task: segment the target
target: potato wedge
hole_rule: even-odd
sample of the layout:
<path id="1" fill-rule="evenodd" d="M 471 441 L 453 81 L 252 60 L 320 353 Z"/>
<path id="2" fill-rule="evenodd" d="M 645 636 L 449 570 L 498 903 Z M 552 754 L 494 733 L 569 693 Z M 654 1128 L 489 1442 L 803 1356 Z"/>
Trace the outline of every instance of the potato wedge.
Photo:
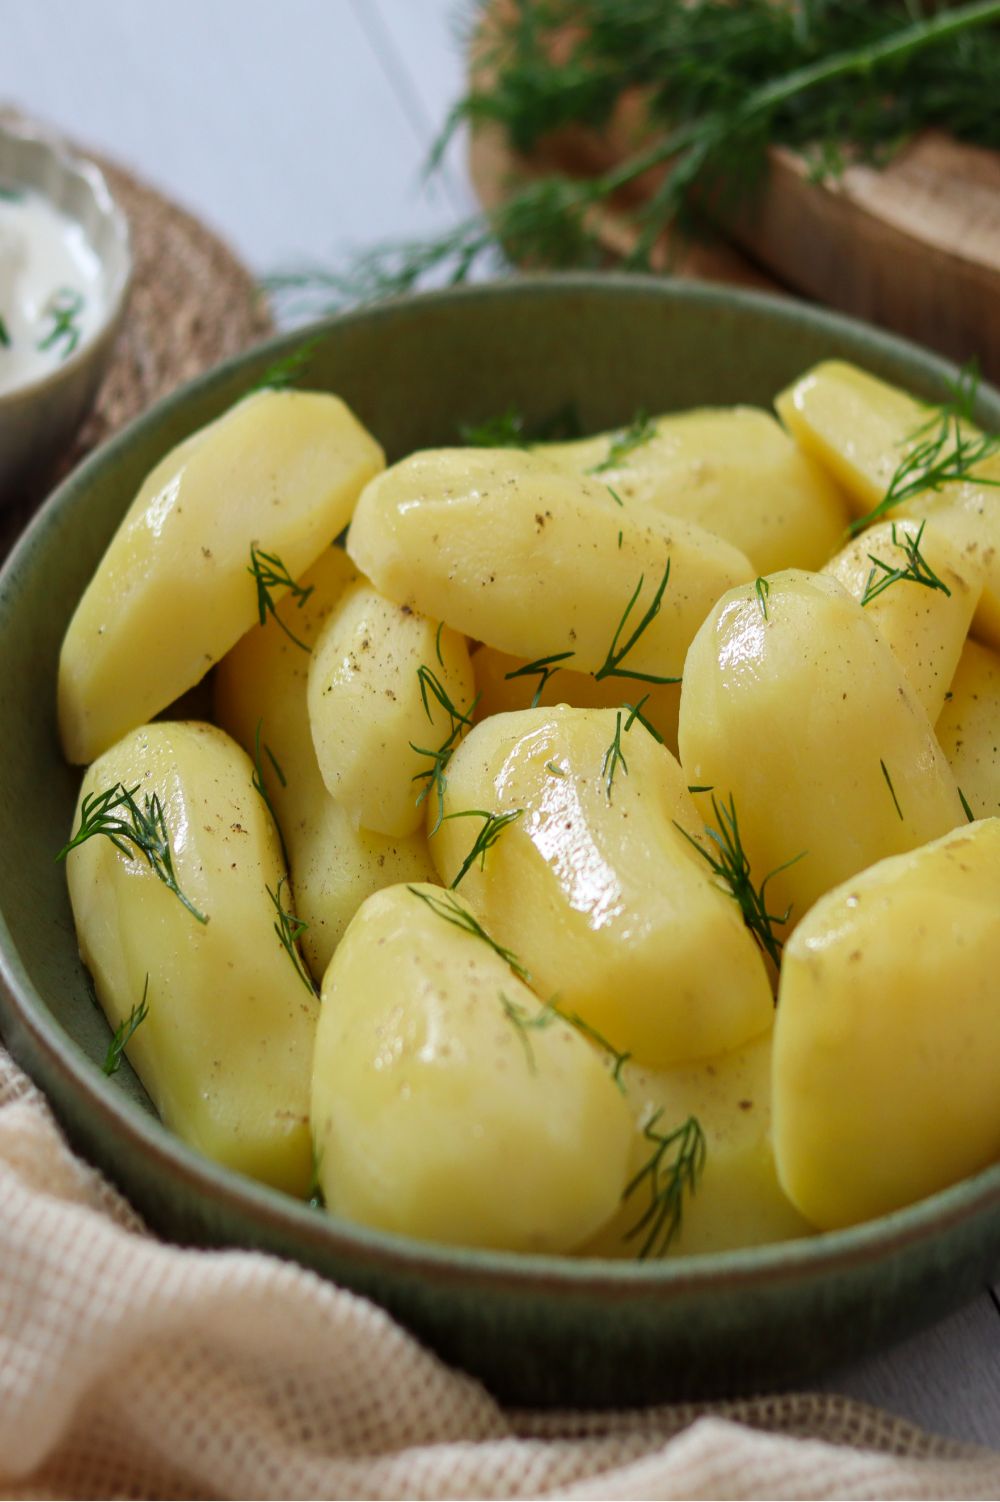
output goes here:
<path id="1" fill-rule="evenodd" d="M 318 764 L 328 791 L 346 811 L 355 829 L 361 826 L 394 838 L 410 836 L 423 824 L 427 803 L 436 804 L 431 775 L 435 751 L 464 728 L 475 692 L 474 677 L 464 637 L 443 624 L 390 601 L 363 579 L 346 590 L 317 636 L 309 669 L 308 709 Z"/>
<path id="2" fill-rule="evenodd" d="M 292 1194 L 306 1194 L 312 1169 L 308 1117 L 311 1060 L 318 1007 L 313 991 L 275 934 L 276 910 L 267 888 L 289 909 L 279 842 L 267 809 L 252 785 L 252 764 L 239 746 L 215 726 L 190 722 L 142 726 L 97 760 L 83 777 L 80 800 L 123 783 L 143 811 L 147 796 L 160 799 L 176 885 L 205 921 L 201 923 L 131 843 L 126 854 L 99 833 L 69 852 L 68 882 L 82 958 L 93 976 L 97 996 L 113 1028 L 128 1019 L 148 985 L 148 1017 L 133 1033 L 127 1053 L 166 1126 L 214 1160 Z"/>
<path id="3" fill-rule="evenodd" d="M 790 1202 L 778 1184 L 771 1139 L 771 1034 L 769 1030 L 737 1050 L 665 1071 L 626 1064 L 621 1072 L 634 1125 L 630 1183 L 651 1164 L 663 1138 L 695 1118 L 704 1141 L 703 1168 L 683 1193 L 675 1232 L 671 1213 L 661 1223 L 660 1236 L 649 1242 L 647 1255 L 685 1256 L 777 1242 L 811 1234 L 813 1229 Z M 642 1227 L 639 1223 L 653 1207 L 656 1191 L 668 1188 L 673 1171 L 694 1158 L 693 1130 L 661 1151 L 654 1189 L 651 1172 L 634 1184 L 613 1220 L 579 1251 L 579 1255 L 634 1259 L 641 1255 L 654 1230 L 656 1211 Z"/>
<path id="4" fill-rule="evenodd" d="M 883 857 L 913 849 L 965 822 L 955 783 L 926 715 L 895 656 L 858 603 L 832 577 L 789 570 L 772 577 L 762 599 L 753 587 L 737 589 L 720 602 L 694 641 L 686 663 L 679 724 L 681 760 L 688 783 L 711 787 L 720 805 L 732 803 L 755 888 L 774 871 L 766 889 L 769 912 L 781 916 L 790 906 L 792 927 L 822 894 Z M 707 820 L 712 817 L 711 795 L 695 797 Z"/>
<path id="5" fill-rule="evenodd" d="M 960 828 L 917 851 L 880 862 L 822 898 L 798 927 L 785 952 L 775 1033 L 773 1088 L 774 1139 L 779 1178 L 791 1201 L 820 1229 L 834 1229 L 894 1211 L 987 1166 L 1000 1156 L 1000 1018 L 996 980 L 1000 967 L 1000 821 L 991 819 Z"/>
<path id="6" fill-rule="evenodd" d="M 713 535 L 644 505 L 620 505 L 598 479 L 557 472 L 538 457 L 509 450 L 442 450 L 417 454 L 394 466 L 364 491 L 348 536 L 348 554 L 383 594 L 496 648 L 533 661 L 552 654 L 572 652 L 571 668 L 594 674 L 607 667 L 613 645 L 622 650 L 653 604 L 669 563 L 670 571 L 658 612 L 619 663 L 620 671 L 679 677 L 688 644 L 715 601 L 734 584 L 755 577 L 745 556 Z"/>
<path id="7" fill-rule="evenodd" d="M 60 735 L 67 760 L 86 764 L 136 726 L 146 722 L 201 679 L 252 625 L 258 614 L 257 584 L 249 571 L 252 543 L 259 553 L 278 558 L 293 580 L 303 574 L 348 522 L 363 486 L 384 467 L 383 451 L 339 399 L 330 395 L 295 391 L 262 391 L 250 396 L 167 455 L 144 481 L 78 606 L 66 634 L 60 658 L 58 694 Z"/>
<path id="8" fill-rule="evenodd" d="M 311 592 L 301 609 L 289 594 L 276 607 L 277 620 L 270 616 L 264 626 L 254 626 L 219 664 L 215 682 L 215 718 L 254 758 L 259 726 L 261 773 L 285 840 L 297 916 L 308 925 L 300 941 L 313 975 L 319 982 L 353 914 L 371 893 L 398 882 L 436 880 L 423 829 L 405 839 L 393 839 L 353 825 L 346 812 L 329 795 L 321 777 L 308 716 L 307 689 L 310 658 L 282 629 L 282 622 L 310 647 L 346 589 L 358 580 L 357 572 L 341 548 L 328 548 L 300 582 Z"/>
<path id="9" fill-rule="evenodd" d="M 589 1236 L 615 1213 L 625 1182 L 632 1132 L 628 1110 L 598 1053 L 579 1033 L 544 1008 L 489 944 L 460 923 L 468 908 L 456 895 L 427 885 L 392 887 L 368 899 L 351 923 L 324 980 L 313 1077 L 312 1122 L 320 1182 L 330 1211 L 382 1229 L 453 1244 L 539 1252 L 565 1252 Z"/>
<path id="10" fill-rule="evenodd" d="M 934 730 L 959 788 L 975 819 L 1000 817 L 1000 655 L 970 639 L 965 645 L 944 706 Z"/>
<path id="11" fill-rule="evenodd" d="M 867 615 L 898 658 L 915 693 L 933 723 L 939 715 L 958 662 L 983 587 L 977 570 L 967 568 L 964 557 L 948 538 L 926 523 L 905 520 L 878 524 L 849 543 L 822 571 L 837 580 L 864 606 Z M 892 582 L 873 595 L 897 570 L 916 572 L 933 582 L 923 584 L 910 577 Z M 907 553 L 906 538 L 917 554 Z"/>
<path id="12" fill-rule="evenodd" d="M 522 814 L 501 831 L 481 867 L 477 861 L 461 876 L 460 889 L 491 934 L 521 958 L 542 998 L 557 992 L 564 1011 L 577 1013 L 614 1047 L 646 1064 L 668 1065 L 737 1047 L 769 1026 L 773 998 L 761 957 L 732 897 L 717 887 L 706 864 L 676 826 L 700 836 L 699 822 L 679 765 L 637 720 L 626 733 L 627 712 L 561 707 L 493 717 L 473 730 L 449 763 L 444 822 L 430 841 L 432 856 L 445 883 L 458 878 L 484 820 L 479 816 L 458 817 L 464 810 Z M 611 760 L 616 737 L 625 761 Z"/>
<path id="13" fill-rule="evenodd" d="M 624 500 L 650 505 L 714 533 L 741 551 L 760 575 L 789 567 L 818 569 L 837 547 L 848 522 L 847 501 L 828 473 L 789 436 L 771 414 L 752 407 L 740 406 L 729 408 L 704 408 L 660 417 L 646 426 L 651 436 L 616 458 L 614 448 L 627 434 L 607 434 L 574 442 L 547 445 L 534 451 L 548 462 L 604 481 Z"/>

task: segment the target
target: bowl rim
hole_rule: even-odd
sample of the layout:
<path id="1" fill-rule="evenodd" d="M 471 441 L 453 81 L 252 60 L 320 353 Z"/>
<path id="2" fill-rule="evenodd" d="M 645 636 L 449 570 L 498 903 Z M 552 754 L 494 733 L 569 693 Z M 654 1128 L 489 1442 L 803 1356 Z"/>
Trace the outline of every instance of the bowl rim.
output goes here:
<path id="1" fill-rule="evenodd" d="M 307 1246 L 330 1260 L 339 1256 L 449 1285 L 576 1296 L 594 1294 L 607 1301 L 713 1292 L 742 1293 L 798 1279 L 813 1279 L 891 1257 L 963 1223 L 1000 1202 L 1000 1161 L 909 1206 L 851 1227 L 750 1247 L 641 1261 L 513 1252 L 437 1243 L 368 1227 L 314 1208 L 217 1163 L 194 1150 L 110 1083 L 52 1014 L 24 966 L 4 916 L 0 910 L 0 980 L 39 1076 L 58 1080 L 114 1133 L 131 1135 L 150 1170 L 164 1171 L 199 1197 L 269 1225 L 289 1249 Z M 390 316 L 401 307 L 428 306 L 462 299 L 545 293 L 548 288 L 614 291 L 717 306 L 744 307 L 794 322 L 805 319 L 819 329 L 862 333 L 889 354 L 920 359 L 944 379 L 954 380 L 958 369 L 950 360 L 859 320 L 777 294 L 631 273 L 534 273 L 403 296 L 343 311 L 275 335 L 194 378 L 138 416 L 81 463 L 50 495 L 17 541 L 0 572 L 0 632 L 19 605 L 22 573 L 44 537 L 104 470 L 113 469 L 121 452 L 146 430 L 157 428 L 196 396 L 207 395 L 245 372 L 250 386 L 262 371 L 300 345 L 361 320 Z M 984 386 L 999 404 L 1000 391 Z M 237 1245 L 225 1237 L 211 1244 Z"/>
<path id="2" fill-rule="evenodd" d="M 132 282 L 134 267 L 131 232 L 126 215 L 109 189 L 104 175 L 96 164 L 78 153 L 58 134 L 41 123 L 25 116 L 0 114 L 0 138 L 40 146 L 56 164 L 64 179 L 75 179 L 83 183 L 91 196 L 97 213 L 109 226 L 118 254 L 119 264 L 112 277 L 109 273 L 109 258 L 87 237 L 92 250 L 98 257 L 107 278 L 102 316 L 90 335 L 73 352 L 50 371 L 0 392 L 0 407 L 31 401 L 69 380 L 94 357 L 122 317 Z M 24 175 L 4 182 L 39 193 L 69 218 L 74 216 L 54 202 L 43 184 Z"/>

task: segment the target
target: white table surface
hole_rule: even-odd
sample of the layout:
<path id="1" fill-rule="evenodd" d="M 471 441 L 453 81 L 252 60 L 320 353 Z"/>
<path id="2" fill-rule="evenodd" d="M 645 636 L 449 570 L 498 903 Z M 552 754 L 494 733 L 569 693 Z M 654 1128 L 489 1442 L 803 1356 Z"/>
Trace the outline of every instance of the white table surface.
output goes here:
<path id="1" fill-rule="evenodd" d="M 430 146 L 462 84 L 461 48 L 455 37 L 456 0 L 106 0 L 0 0 L 0 100 L 14 103 L 130 166 L 220 232 L 257 273 L 306 262 L 340 264 L 349 251 L 376 241 L 438 232 L 473 210 L 461 139 L 449 153 L 446 174 L 427 186 L 421 172 Z M 823 1386 L 879 1405 L 939 1433 L 1000 1448 L 1000 1304 L 985 1290 L 975 1302 L 896 1349 L 828 1377 Z"/>

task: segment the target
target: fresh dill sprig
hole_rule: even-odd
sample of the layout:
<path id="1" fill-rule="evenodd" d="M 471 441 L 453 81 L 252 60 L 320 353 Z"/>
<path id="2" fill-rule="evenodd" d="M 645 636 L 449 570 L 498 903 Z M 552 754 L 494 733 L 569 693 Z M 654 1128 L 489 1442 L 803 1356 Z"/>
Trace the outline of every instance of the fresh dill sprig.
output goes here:
<path id="1" fill-rule="evenodd" d="M 886 783 L 888 787 L 899 818 L 902 821 L 904 817 L 888 771 L 884 761 L 880 759 L 880 766 Z"/>
<path id="2" fill-rule="evenodd" d="M 287 879 L 284 875 L 279 879 L 276 893 L 265 885 L 265 889 L 276 910 L 277 920 L 273 926 L 281 944 L 288 954 L 301 981 L 311 995 L 316 996 L 316 985 L 303 966 L 296 947 L 297 941 L 309 926 L 293 914 L 283 909 L 281 888 Z"/>
<path id="3" fill-rule="evenodd" d="M 478 859 L 481 871 L 485 869 L 485 859 L 487 851 L 496 843 L 505 829 L 523 815 L 524 809 L 518 809 L 506 813 L 496 814 L 483 810 L 462 810 L 444 816 L 444 820 L 468 817 L 478 817 L 485 821 L 461 867 L 450 885 L 450 890 L 454 890 Z"/>
<path id="4" fill-rule="evenodd" d="M 435 640 L 435 652 L 440 666 L 444 667 L 444 662 L 441 650 L 441 634 L 445 623 L 441 621 L 437 629 Z"/>
<path id="5" fill-rule="evenodd" d="M 527 448 L 530 441 L 525 435 L 524 417 L 512 406 L 506 413 L 486 419 L 478 424 L 458 424 L 458 432 L 465 446 L 485 448 Z"/>
<path id="6" fill-rule="evenodd" d="M 266 390 L 286 390 L 292 387 L 299 377 L 305 374 L 310 367 L 312 354 L 324 338 L 321 334 L 306 341 L 289 354 L 274 362 L 249 389 L 246 395 Z"/>
<path id="7" fill-rule="evenodd" d="M 147 997 L 150 977 L 147 972 L 141 1003 L 137 1006 L 133 1005 L 128 1018 L 119 1024 L 109 1045 L 102 1068 L 105 1075 L 110 1077 L 118 1072 L 125 1049 L 135 1031 L 148 1016 Z"/>
<path id="8" fill-rule="evenodd" d="M 546 1009 L 579 1032 L 609 1057 L 613 1062 L 612 1079 L 622 1093 L 626 1093 L 626 1087 L 622 1075 L 623 1068 L 632 1056 L 630 1052 L 618 1050 L 595 1028 L 575 1012 L 565 1012 L 558 1006 L 558 997 L 553 997 L 546 1004 Z"/>
<path id="9" fill-rule="evenodd" d="M 644 1135 L 654 1146 L 649 1159 L 626 1187 L 622 1200 L 627 1200 L 644 1182 L 648 1182 L 650 1203 L 639 1219 L 625 1234 L 625 1240 L 631 1240 L 647 1232 L 638 1256 L 641 1261 L 651 1255 L 663 1257 L 682 1225 L 684 1193 L 694 1194 L 707 1157 L 705 1135 L 697 1118 L 692 1115 L 680 1126 L 668 1132 L 657 1132 L 657 1125 L 663 1113 L 661 1106 L 644 1127 Z"/>
<path id="10" fill-rule="evenodd" d="M 896 523 L 892 524 L 892 541 L 894 546 L 902 548 L 907 558 L 906 567 L 895 569 L 874 555 L 867 553 L 872 565 L 861 601 L 863 607 L 893 585 L 907 580 L 941 592 L 950 597 L 951 591 L 933 571 L 918 550 L 926 524 L 923 520 L 915 537 L 911 537 L 904 530 L 902 542 L 898 541 Z M 876 582 L 876 570 L 883 571 Z"/>
<path id="11" fill-rule="evenodd" d="M 642 589 L 644 578 L 642 574 L 617 628 L 605 662 L 593 675 L 597 682 L 609 676 L 614 676 L 658 684 L 680 683 L 681 677 L 666 677 L 623 669 L 620 664 L 635 645 L 660 610 L 662 598 L 670 575 L 671 560 L 668 558 L 663 578 L 647 611 L 627 642 L 620 650 L 616 651 L 619 639 Z"/>
<path id="12" fill-rule="evenodd" d="M 607 456 L 602 462 L 589 469 L 587 473 L 596 474 L 616 468 L 636 449 L 648 443 L 656 436 L 657 428 L 655 420 L 649 418 L 643 409 L 638 409 L 630 424 L 613 434 Z"/>
<path id="13" fill-rule="evenodd" d="M 630 1053 L 617 1050 L 607 1039 L 575 1012 L 567 1013 L 560 1008 L 556 997 L 551 998 L 536 1014 L 531 1015 L 526 1007 L 509 999 L 504 993 L 500 991 L 499 996 L 506 1016 L 518 1030 L 530 1072 L 537 1073 L 529 1032 L 544 1030 L 558 1019 L 580 1033 L 603 1052 L 607 1054 L 613 1062 L 612 1079 L 622 1093 L 627 1093 L 622 1074 L 623 1067 L 631 1057 Z"/>
<path id="14" fill-rule="evenodd" d="M 293 579 L 279 556 L 258 550 L 252 542 L 250 546 L 251 563 L 247 570 L 256 581 L 259 621 L 261 626 L 265 625 L 268 611 L 290 639 L 307 653 L 311 653 L 311 648 L 294 636 L 276 611 L 271 591 L 277 588 L 287 588 L 301 610 L 313 591 L 313 585 L 304 588 Z"/>
<path id="15" fill-rule="evenodd" d="M 560 667 L 552 664 L 561 664 L 576 655 L 572 650 L 551 655 L 527 664 L 516 670 L 505 674 L 505 681 L 527 676 L 538 676 L 540 681 L 531 702 L 531 708 L 537 707 L 542 693 L 549 679 L 560 671 Z"/>
<path id="16" fill-rule="evenodd" d="M 659 745 L 665 744 L 663 737 L 654 726 L 642 712 L 643 708 L 651 695 L 647 694 L 639 700 L 637 705 L 632 705 L 628 703 L 623 703 L 622 708 L 630 710 L 630 715 L 624 727 L 625 734 L 629 732 L 633 723 L 638 720 Z"/>
<path id="17" fill-rule="evenodd" d="M 70 851 L 96 835 L 105 835 L 128 860 L 134 857 L 126 842 L 144 855 L 151 869 L 200 923 L 207 924 L 210 919 L 197 910 L 178 885 L 174 871 L 168 830 L 161 800 L 156 793 L 145 795 L 144 808 L 140 809 L 134 797 L 141 784 L 129 789 L 120 781 L 103 792 L 85 796 L 81 809 L 81 822 L 77 833 L 55 858 L 63 860 Z"/>
<path id="18" fill-rule="evenodd" d="M 550 1007 L 543 1007 L 533 1016 L 524 1005 L 512 1001 L 501 990 L 498 994 L 506 1018 L 511 1022 L 517 1032 L 524 1051 L 528 1070 L 533 1075 L 538 1073 L 530 1036 L 530 1032 L 543 1030 L 555 1022 L 555 1013 Z"/>
<path id="19" fill-rule="evenodd" d="M 421 891 L 412 885 L 407 888 L 416 897 L 425 902 L 437 916 L 486 943 L 511 969 L 522 980 L 529 984 L 531 976 L 516 955 L 493 939 L 474 916 L 456 900 L 450 891 L 443 891 L 440 897 Z"/>
<path id="20" fill-rule="evenodd" d="M 260 739 L 263 718 L 262 716 L 257 725 L 255 744 L 255 769 L 252 775 L 252 785 L 262 799 L 271 815 L 280 842 L 284 864 L 287 868 L 289 864 L 287 852 L 280 823 L 268 793 L 263 773 L 260 754 L 261 750 Z M 287 786 L 284 775 L 269 747 L 265 745 L 265 749 L 280 780 L 283 787 Z"/>
<path id="21" fill-rule="evenodd" d="M 617 710 L 616 715 L 616 731 L 612 742 L 606 751 L 602 767 L 602 776 L 606 775 L 606 788 L 607 796 L 610 803 L 613 780 L 617 764 L 621 763 L 624 773 L 628 774 L 627 762 L 621 748 L 622 718 L 621 710 Z"/>
<path id="22" fill-rule="evenodd" d="M 565 771 L 553 762 L 550 761 L 546 763 L 546 769 L 552 772 L 553 774 L 562 778 L 568 775 Z"/>
<path id="23" fill-rule="evenodd" d="M 745 924 L 763 951 L 779 966 L 783 942 L 773 933 L 772 924 L 786 924 L 791 911 L 791 904 L 783 915 L 768 913 L 765 894 L 768 881 L 804 857 L 804 851 L 768 873 L 758 889 L 751 881 L 751 868 L 741 840 L 733 795 L 730 795 L 729 806 L 719 806 L 713 791 L 711 802 L 719 830 L 705 824 L 705 832 L 717 847 L 718 855 L 707 849 L 675 820 L 675 827 L 707 863 L 739 905 Z"/>
<path id="24" fill-rule="evenodd" d="M 624 509 L 624 503 L 614 489 L 609 484 L 605 487 L 617 504 Z M 619 549 L 621 544 L 622 533 L 619 531 Z"/>
<path id="25" fill-rule="evenodd" d="M 770 583 L 765 577 L 758 577 L 755 582 L 755 588 L 758 599 L 759 605 L 765 621 L 768 621 L 767 598 L 770 592 Z"/>
<path id="26" fill-rule="evenodd" d="M 422 663 L 417 670 L 420 693 L 428 720 L 434 725 L 430 699 L 434 698 L 449 715 L 451 728 L 443 743 L 436 749 L 422 748 L 410 741 L 410 747 L 416 754 L 431 758 L 431 767 L 414 775 L 412 781 L 425 781 L 426 785 L 416 800 L 417 807 L 434 788 L 438 799 L 438 816 L 431 834 L 436 834 L 444 816 L 444 798 L 448 782 L 444 774 L 464 729 L 471 727 L 473 715 L 482 693 L 477 694 L 467 713 L 463 713 L 455 706 L 434 671 Z"/>
<path id="27" fill-rule="evenodd" d="M 958 787 L 957 791 L 968 822 L 975 822 L 975 817 L 961 789 Z"/>
<path id="28" fill-rule="evenodd" d="M 61 341 L 65 341 L 61 356 L 64 361 L 75 351 L 83 334 L 77 320 L 85 305 L 85 299 L 81 293 L 64 287 L 53 294 L 44 311 L 53 321 L 53 328 L 37 345 L 38 351 L 46 351 L 54 347 Z"/>
<path id="29" fill-rule="evenodd" d="M 11 341 L 8 329 L 2 315 L 0 315 L 0 344 L 4 347 L 10 347 Z"/>

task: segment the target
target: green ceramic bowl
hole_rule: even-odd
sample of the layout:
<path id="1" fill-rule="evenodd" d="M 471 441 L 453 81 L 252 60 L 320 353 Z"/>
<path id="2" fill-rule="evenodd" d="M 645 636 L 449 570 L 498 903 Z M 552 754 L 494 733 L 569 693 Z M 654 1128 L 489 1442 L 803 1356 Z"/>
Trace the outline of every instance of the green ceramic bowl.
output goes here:
<path id="1" fill-rule="evenodd" d="M 109 1081 L 100 1071 L 110 1035 L 79 963 L 63 868 L 53 862 L 70 826 L 79 776 L 61 761 L 55 726 L 56 658 L 69 617 L 141 479 L 168 449 L 231 405 L 276 358 L 298 346 L 300 334 L 279 339 L 209 373 L 161 403 L 90 458 L 50 499 L 11 556 L 0 581 L 0 1025 L 10 1051 L 44 1089 L 74 1145 L 118 1183 L 156 1231 L 182 1244 L 258 1247 L 297 1261 L 378 1302 L 444 1358 L 478 1376 L 501 1399 L 517 1405 L 620 1405 L 741 1393 L 808 1381 L 823 1371 L 906 1335 L 972 1297 L 1000 1268 L 1000 1166 L 904 1211 L 850 1230 L 770 1247 L 648 1264 L 590 1262 L 453 1249 L 371 1231 L 327 1216 L 214 1165 L 164 1131 L 129 1066 Z M 394 302 L 321 323 L 308 384 L 339 393 L 385 446 L 390 462 L 420 447 L 456 442 L 456 427 L 517 406 L 534 423 L 573 400 L 586 432 L 621 424 L 640 406 L 655 412 L 708 403 L 769 403 L 777 392 L 815 360 L 846 357 L 926 398 L 941 399 L 953 366 L 901 340 L 797 302 L 716 287 L 610 275 L 523 279 Z M 985 425 L 1000 429 L 1000 394 L 983 387 L 977 416 Z"/>

